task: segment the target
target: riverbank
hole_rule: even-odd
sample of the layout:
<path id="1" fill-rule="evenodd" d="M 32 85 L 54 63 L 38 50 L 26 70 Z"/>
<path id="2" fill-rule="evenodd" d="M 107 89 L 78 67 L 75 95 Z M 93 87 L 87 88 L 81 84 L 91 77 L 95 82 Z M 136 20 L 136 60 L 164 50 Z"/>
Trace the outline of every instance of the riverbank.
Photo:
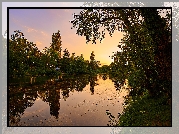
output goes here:
<path id="1" fill-rule="evenodd" d="M 171 99 L 165 96 L 161 96 L 157 98 L 153 98 L 151 97 L 146 93 L 144 96 L 136 97 L 133 100 L 132 97 L 127 100 L 128 101 L 128 105 L 124 110 L 119 119 L 119 124 L 118 122 L 117 126 L 168 126 L 168 127 L 172 126 L 172 114 Z"/>

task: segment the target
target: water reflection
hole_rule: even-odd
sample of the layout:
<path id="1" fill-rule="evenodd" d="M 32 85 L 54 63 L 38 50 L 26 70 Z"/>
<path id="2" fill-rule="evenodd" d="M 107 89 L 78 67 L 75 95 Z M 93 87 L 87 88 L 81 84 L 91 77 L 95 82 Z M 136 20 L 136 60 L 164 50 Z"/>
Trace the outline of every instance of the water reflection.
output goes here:
<path id="1" fill-rule="evenodd" d="M 96 82 L 97 80 L 97 76 L 91 76 L 90 78 L 89 76 L 90 87 L 91 95 L 95 94 L 94 93 L 94 87 L 98 85 Z"/>
<path id="2" fill-rule="evenodd" d="M 25 120 L 28 114 L 24 114 L 27 108 L 33 107 L 34 103 L 37 103 L 39 99 L 49 105 L 50 111 L 50 116 L 54 117 L 58 122 L 54 125 L 61 125 L 63 126 L 66 124 L 60 119 L 64 117 L 62 117 L 62 113 L 69 117 L 69 121 L 66 121 L 68 127 L 73 119 L 73 125 L 83 122 L 84 126 L 85 119 L 88 120 L 92 117 L 97 116 L 101 109 L 105 112 L 106 109 L 112 108 L 112 104 L 115 111 L 119 112 L 119 109 L 114 107 L 114 105 L 120 97 L 119 96 L 119 92 L 114 92 L 113 90 L 121 87 L 114 79 L 111 84 L 107 75 L 98 76 L 96 75 L 92 76 L 88 75 L 81 75 L 79 76 L 66 76 L 55 78 L 51 78 L 49 79 L 45 78 L 37 78 L 32 80 L 31 78 L 26 80 L 22 82 L 21 79 L 19 82 L 13 83 L 13 79 L 10 83 L 9 90 L 9 126 L 22 126 L 24 125 L 21 120 L 25 121 L 30 127 L 30 120 L 28 123 L 29 118 Z M 99 114 L 100 120 L 96 122 L 97 126 L 103 125 L 107 126 L 107 123 L 105 121 L 108 119 L 105 117 L 101 118 Z M 111 98 L 114 97 L 115 99 L 109 103 L 109 99 L 105 100 L 106 97 L 109 97 L 109 94 Z M 52 119 L 53 118 L 49 117 L 52 121 L 47 125 L 53 126 Z M 91 122 L 91 125 L 95 126 L 95 121 L 88 121 Z M 37 122 L 36 126 L 39 125 L 37 119 L 31 122 Z M 83 94 L 79 95 L 76 93 L 81 93 L 79 92 L 83 92 Z M 80 119 L 78 116 L 82 111 Z M 101 119 L 102 124 L 98 123 Z M 89 95 L 88 90 L 90 92 L 91 98 Z M 84 113 L 85 109 L 89 110 Z M 47 118 L 41 117 L 42 120 Z M 63 122 L 60 124 L 59 119 Z M 61 104 L 62 102 L 62 108 L 60 108 Z M 38 82 L 38 79 L 41 81 L 42 82 Z M 85 114 L 86 117 L 82 118 Z M 104 106 L 106 102 L 108 104 Z M 75 114 L 72 116 L 73 112 Z M 79 108 L 83 108 L 83 110 Z M 30 110 L 34 112 L 36 111 Z M 89 112 L 88 116 L 87 112 Z"/>
<path id="3" fill-rule="evenodd" d="M 102 79 L 105 80 L 108 78 L 107 75 L 108 74 L 104 74 L 103 76 L 102 74 Z"/>

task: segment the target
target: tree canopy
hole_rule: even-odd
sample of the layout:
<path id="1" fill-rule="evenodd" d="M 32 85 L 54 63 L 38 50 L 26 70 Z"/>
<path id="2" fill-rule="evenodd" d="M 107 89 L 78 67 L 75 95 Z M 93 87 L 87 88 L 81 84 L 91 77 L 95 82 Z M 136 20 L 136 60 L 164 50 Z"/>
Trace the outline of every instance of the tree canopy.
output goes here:
<path id="1" fill-rule="evenodd" d="M 86 37 L 86 42 L 92 41 L 94 44 L 99 39 L 100 41 L 105 38 L 105 31 L 107 30 L 111 37 L 115 30 L 119 31 L 124 32 L 124 37 L 119 43 L 118 47 L 122 52 L 118 52 L 114 55 L 116 63 L 115 66 L 117 65 L 118 71 L 123 73 L 123 79 L 129 79 L 129 84 L 134 88 L 133 93 L 140 92 L 147 89 L 153 97 L 154 96 L 164 93 L 170 96 L 171 94 L 171 15 L 168 11 L 165 17 L 160 17 L 158 8 L 138 8 L 140 9 L 132 8 L 126 9 L 116 8 L 98 9 L 85 9 L 78 14 L 79 15 L 74 15 L 74 18 L 71 22 L 74 28 L 77 28 L 77 34 Z M 105 28 L 100 32 L 100 27 Z"/>
<path id="2" fill-rule="evenodd" d="M 28 76 L 49 75 L 53 76 L 54 75 L 58 75 L 62 73 L 69 74 L 88 74 L 97 73 L 98 65 L 99 67 L 99 62 L 95 60 L 95 56 L 93 51 L 90 57 L 90 63 L 89 61 L 84 59 L 83 54 L 79 56 L 75 56 L 74 52 L 70 57 L 70 53 L 67 48 L 63 51 L 63 55 L 62 52 L 62 47 L 60 31 L 59 32 L 59 29 L 57 33 L 53 33 L 52 38 L 52 42 L 49 48 L 45 47 L 42 51 L 38 50 L 37 46 L 33 42 L 29 42 L 24 36 L 22 32 L 18 30 L 16 30 L 9 40 L 9 75 L 10 77 L 23 76 Z M 54 68 L 59 67 L 58 71 Z"/>

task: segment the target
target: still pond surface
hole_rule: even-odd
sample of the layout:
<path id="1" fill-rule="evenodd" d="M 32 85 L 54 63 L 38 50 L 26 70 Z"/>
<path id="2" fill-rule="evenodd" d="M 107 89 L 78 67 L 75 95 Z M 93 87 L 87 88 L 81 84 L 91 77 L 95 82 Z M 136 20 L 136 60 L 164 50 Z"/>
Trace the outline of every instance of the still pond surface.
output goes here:
<path id="1" fill-rule="evenodd" d="M 110 112 L 112 115 L 117 117 L 119 112 L 120 114 L 123 109 L 123 104 L 122 106 L 124 100 L 123 96 L 125 96 L 129 93 L 126 89 L 126 85 L 120 87 L 118 81 L 111 79 L 106 75 L 98 75 L 94 76 L 84 75 L 79 76 L 71 77 L 62 76 L 64 77 L 52 78 L 40 77 L 32 78 L 10 79 L 9 88 L 9 125 L 12 126 L 108 126 L 110 119 L 106 112 Z"/>

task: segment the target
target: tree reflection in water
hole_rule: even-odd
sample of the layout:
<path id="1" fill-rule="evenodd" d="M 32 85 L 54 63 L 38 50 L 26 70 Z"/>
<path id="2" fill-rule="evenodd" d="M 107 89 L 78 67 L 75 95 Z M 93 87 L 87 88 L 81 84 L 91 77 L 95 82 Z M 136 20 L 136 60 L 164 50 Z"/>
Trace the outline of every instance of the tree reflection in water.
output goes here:
<path id="1" fill-rule="evenodd" d="M 93 76 L 90 76 L 89 79 L 90 83 L 90 87 L 91 95 L 95 94 L 94 93 L 94 86 L 99 85 L 96 83 L 97 79 L 97 75 Z"/>
<path id="2" fill-rule="evenodd" d="M 102 74 L 102 79 L 105 80 L 108 78 L 107 75 L 108 74 L 104 74 L 103 76 Z"/>
<path id="3" fill-rule="evenodd" d="M 14 87 L 9 87 L 9 116 L 9 123 L 14 125 L 16 126 L 20 120 L 21 113 L 22 115 L 27 107 L 31 107 L 34 103 L 34 102 L 37 98 L 38 94 L 37 96 L 37 91 L 35 91 L 35 89 L 31 87 L 27 86 L 25 89 L 17 87 L 13 86 Z M 21 90 L 23 89 L 23 91 Z"/>
<path id="4" fill-rule="evenodd" d="M 90 91 L 92 96 L 94 93 L 94 87 L 98 85 L 97 83 L 98 79 L 97 80 L 97 75 L 89 76 L 91 75 L 82 75 L 78 76 L 69 76 L 57 77 L 60 79 L 53 78 L 42 82 L 38 82 L 37 78 L 35 83 L 31 84 L 30 85 L 31 81 L 28 82 L 30 83 L 24 82 L 21 86 L 17 83 L 14 87 L 12 82 L 9 85 L 9 126 L 18 126 L 22 115 L 23 115 L 26 108 L 32 106 L 36 100 L 36 99 L 40 98 L 43 101 L 48 103 L 50 108 L 50 115 L 55 117 L 57 119 L 59 118 L 60 102 L 60 98 L 61 100 L 60 94 L 64 98 L 62 99 L 67 100 L 70 94 L 68 93 L 76 91 L 81 92 L 82 92 L 85 87 L 89 84 L 90 84 Z M 107 79 L 107 76 L 102 76 L 103 80 Z"/>

